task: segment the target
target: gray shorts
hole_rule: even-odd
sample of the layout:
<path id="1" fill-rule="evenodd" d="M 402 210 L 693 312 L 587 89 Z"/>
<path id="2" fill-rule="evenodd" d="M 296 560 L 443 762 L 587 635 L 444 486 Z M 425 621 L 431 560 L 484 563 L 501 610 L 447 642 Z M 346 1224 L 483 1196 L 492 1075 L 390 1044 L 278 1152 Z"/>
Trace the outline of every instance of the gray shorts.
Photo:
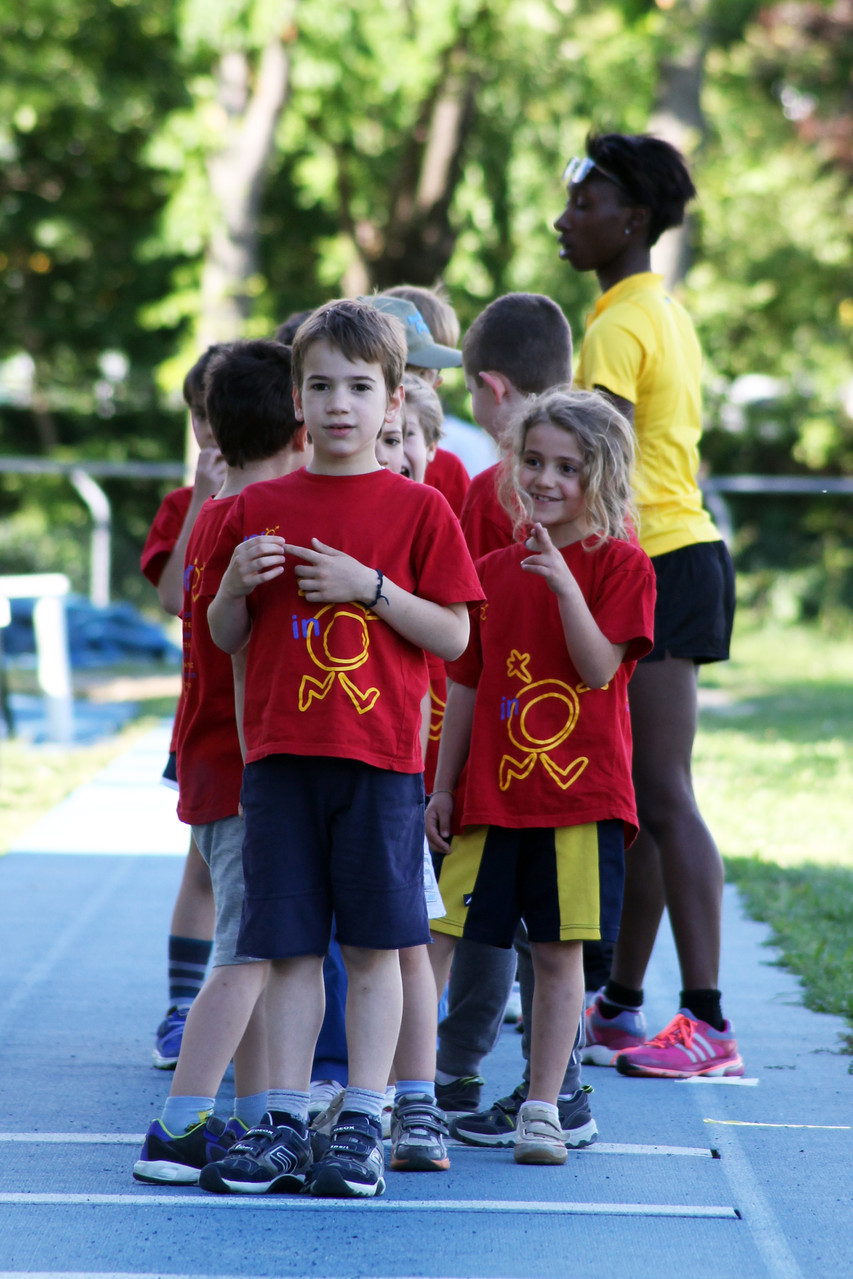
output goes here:
<path id="1" fill-rule="evenodd" d="M 204 860 L 210 869 L 215 908 L 214 948 L 212 966 L 227 966 L 261 961 L 237 953 L 237 944 L 244 894 L 242 851 L 244 824 L 242 817 L 233 816 L 205 824 L 192 826 L 193 837 Z"/>

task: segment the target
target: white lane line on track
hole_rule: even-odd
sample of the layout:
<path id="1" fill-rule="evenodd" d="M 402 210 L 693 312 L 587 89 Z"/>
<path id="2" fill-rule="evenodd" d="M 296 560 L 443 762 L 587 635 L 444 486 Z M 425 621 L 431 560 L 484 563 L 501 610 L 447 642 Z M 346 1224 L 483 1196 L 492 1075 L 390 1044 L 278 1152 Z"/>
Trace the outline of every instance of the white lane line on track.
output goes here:
<path id="1" fill-rule="evenodd" d="M 716 1124 L 735 1127 L 793 1129 L 811 1129 L 825 1131 L 850 1131 L 852 1125 L 829 1125 L 790 1123 L 782 1123 L 725 1119 L 704 1118 L 703 1122 L 707 1124 Z"/>
<path id="2" fill-rule="evenodd" d="M 41 1144 L 94 1145 L 106 1144 L 140 1146 L 144 1140 L 144 1134 L 110 1133 L 80 1133 L 0 1132 L 0 1143 Z M 610 1143 L 600 1143 L 570 1153 L 614 1155 L 655 1156 L 675 1156 L 713 1158 L 712 1151 L 706 1148 Z M 507 1148 L 476 1146 L 450 1140 L 449 1145 L 455 1151 L 507 1150 Z"/>
<path id="3" fill-rule="evenodd" d="M 694 1076 L 684 1079 L 675 1079 L 671 1081 L 678 1084 L 697 1085 L 705 1085 L 751 1087 L 759 1086 L 759 1078 L 728 1077 Z"/>
<path id="4" fill-rule="evenodd" d="M 234 1208 L 251 1206 L 267 1210 L 323 1211 L 360 1209 L 368 1202 L 373 1211 L 502 1213 L 519 1213 L 529 1215 L 713 1218 L 738 1219 L 738 1214 L 732 1206 L 720 1205 L 561 1202 L 473 1200 L 348 1200 L 284 1196 L 225 1196 L 207 1195 L 202 1192 L 191 1195 L 141 1194 L 0 1193 L 0 1205 L 21 1206 L 146 1206 Z"/>

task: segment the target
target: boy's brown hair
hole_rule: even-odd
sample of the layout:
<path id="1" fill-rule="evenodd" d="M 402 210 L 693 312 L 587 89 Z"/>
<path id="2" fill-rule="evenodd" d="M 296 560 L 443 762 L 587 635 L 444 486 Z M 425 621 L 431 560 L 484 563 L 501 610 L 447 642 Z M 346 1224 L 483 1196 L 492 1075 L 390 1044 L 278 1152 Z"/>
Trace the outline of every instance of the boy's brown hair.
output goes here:
<path id="1" fill-rule="evenodd" d="M 437 285 L 431 289 L 424 287 L 404 284 L 384 290 L 384 295 L 409 301 L 417 307 L 426 323 L 434 340 L 439 344 L 458 348 L 461 331 L 459 321 L 453 308 L 447 300 L 446 291 L 443 285 Z"/>
<path id="2" fill-rule="evenodd" d="M 220 352 L 227 349 L 227 344 L 218 343 L 208 347 L 189 370 L 186 374 L 183 382 L 182 391 L 183 398 L 190 411 L 196 418 L 207 419 L 207 414 L 205 404 L 205 374 L 212 359 Z"/>
<path id="3" fill-rule="evenodd" d="M 516 390 L 525 394 L 538 394 L 557 384 L 571 383 L 572 377 L 572 341 L 570 327 L 560 307 L 551 299 L 543 295 L 527 293 L 509 293 L 495 300 L 482 311 L 467 331 L 462 346 L 463 367 L 467 376 L 476 378 L 480 386 L 480 372 L 497 372 L 506 377 Z"/>
<path id="4" fill-rule="evenodd" d="M 253 461 L 263 461 L 284 449 L 302 425 L 295 417 L 290 348 L 273 340 L 236 341 L 216 351 L 208 362 L 204 379 L 207 417 L 217 443 L 228 466 L 239 468 Z"/>
<path id="5" fill-rule="evenodd" d="M 338 299 L 325 304 L 316 310 L 300 327 L 294 339 L 292 350 L 293 380 L 298 389 L 302 386 L 306 353 L 309 347 L 319 341 L 325 341 L 339 349 L 347 360 L 380 364 L 389 397 L 402 382 L 407 355 L 406 335 L 402 324 L 395 318 L 380 311 L 375 307 L 350 299 Z"/>

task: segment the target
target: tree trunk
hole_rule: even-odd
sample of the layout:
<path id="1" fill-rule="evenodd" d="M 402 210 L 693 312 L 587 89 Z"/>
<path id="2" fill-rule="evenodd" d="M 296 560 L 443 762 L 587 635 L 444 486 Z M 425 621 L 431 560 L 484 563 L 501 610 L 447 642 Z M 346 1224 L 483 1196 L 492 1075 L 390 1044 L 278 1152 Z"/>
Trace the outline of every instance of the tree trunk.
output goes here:
<path id="1" fill-rule="evenodd" d="M 258 212 L 277 125 L 288 97 L 290 60 L 286 45 L 293 39 L 292 29 L 275 35 L 261 52 L 255 72 L 245 51 L 234 51 L 223 54 L 217 69 L 218 101 L 224 118 L 223 145 L 209 157 L 207 165 L 211 197 L 214 207 L 214 228 L 206 250 L 201 287 L 202 303 L 199 336 L 202 349 L 215 342 L 232 340 L 239 335 L 252 307 L 252 280 L 258 269 Z"/>
<path id="2" fill-rule="evenodd" d="M 710 0 L 687 0 L 666 12 L 663 45 L 670 52 L 660 61 L 656 105 L 649 122 L 649 131 L 678 148 L 688 161 L 705 137 L 705 122 L 701 104 L 704 67 L 709 41 L 707 14 Z M 665 233 L 653 250 L 653 269 L 663 274 L 665 286 L 670 289 L 683 278 L 690 264 L 690 218 L 688 214 L 684 224 Z"/>

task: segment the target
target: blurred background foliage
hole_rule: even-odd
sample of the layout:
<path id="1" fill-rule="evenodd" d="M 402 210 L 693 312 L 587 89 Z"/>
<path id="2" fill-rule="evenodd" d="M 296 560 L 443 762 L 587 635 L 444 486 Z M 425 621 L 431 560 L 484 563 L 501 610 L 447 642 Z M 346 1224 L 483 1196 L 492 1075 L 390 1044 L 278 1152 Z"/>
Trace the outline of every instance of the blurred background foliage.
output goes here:
<path id="1" fill-rule="evenodd" d="M 853 221 L 853 0 L 792 0 L 768 5 L 742 0 L 275 0 L 0 0 L 0 455 L 174 462 L 184 454 L 186 421 L 178 391 L 185 371 L 208 341 L 270 333 L 290 312 L 393 283 L 445 284 L 464 328 L 488 300 L 512 288 L 547 292 L 562 304 L 578 341 L 597 285 L 559 262 L 551 223 L 562 207 L 561 168 L 591 128 L 656 132 L 688 153 L 700 195 L 686 227 L 661 247 L 661 268 L 696 320 L 707 361 L 705 463 L 711 474 L 841 475 L 853 462 Z M 730 499 L 743 598 L 782 617 L 815 616 L 845 627 L 853 604 L 853 516 L 842 497 L 740 497 Z M 0 561 L 4 572 L 61 570 L 86 591 L 89 516 L 65 479 L 0 474 Z M 154 606 L 138 571 L 138 551 L 168 481 L 103 480 L 115 514 L 113 593 Z M 449 376 L 447 406 L 466 414 L 460 377 Z"/>

